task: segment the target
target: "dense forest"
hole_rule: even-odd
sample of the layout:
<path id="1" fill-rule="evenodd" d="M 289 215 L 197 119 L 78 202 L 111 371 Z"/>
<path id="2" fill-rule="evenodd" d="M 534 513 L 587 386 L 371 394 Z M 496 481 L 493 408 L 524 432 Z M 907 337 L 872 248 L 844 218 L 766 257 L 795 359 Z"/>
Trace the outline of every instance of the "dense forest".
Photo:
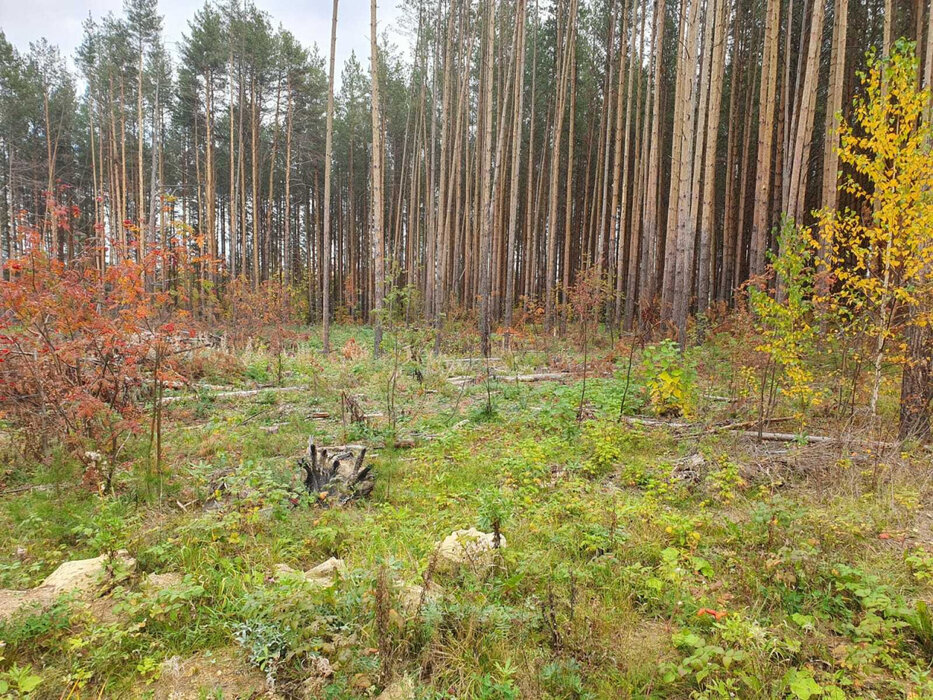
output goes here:
<path id="1" fill-rule="evenodd" d="M 230 279 L 273 280 L 307 287 L 311 319 L 323 314 L 369 319 L 380 284 L 416 287 L 424 316 L 430 318 L 482 309 L 491 322 L 510 326 L 516 309 L 543 306 L 548 328 L 557 324 L 578 271 L 596 267 L 611 290 L 604 318 L 625 329 L 669 321 L 684 335 L 688 316 L 734 300 L 734 289 L 765 270 L 782 213 L 809 225 L 814 210 L 856 204 L 838 189 L 837 115 L 849 112 L 870 49 L 887 55 L 898 36 L 916 41 L 924 85 L 930 83 L 931 15 L 924 2 L 765 0 L 500 2 L 410 3 L 405 9 L 414 49 L 410 57 L 385 42 L 368 57 L 347 60 L 334 101 L 332 153 L 327 156 L 328 63 L 317 47 L 306 47 L 253 4 L 208 4 L 195 12 L 176 56 L 166 50 L 155 0 L 128 0 L 124 14 L 87 19 L 73 75 L 55 48 L 41 41 L 22 52 L 2 42 L 2 250 L 9 259 L 20 253 L 19 227 L 40 225 L 50 251 L 67 260 L 96 245 L 102 266 L 179 236 L 204 263 L 199 274 L 222 288 Z M 75 212 L 66 231 L 56 226 L 57 211 Z"/>

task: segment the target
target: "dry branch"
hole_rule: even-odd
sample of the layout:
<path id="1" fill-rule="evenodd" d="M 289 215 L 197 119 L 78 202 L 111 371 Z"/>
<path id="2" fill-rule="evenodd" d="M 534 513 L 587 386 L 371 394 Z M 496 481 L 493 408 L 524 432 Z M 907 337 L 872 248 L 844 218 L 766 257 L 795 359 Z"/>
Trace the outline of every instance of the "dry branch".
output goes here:
<path id="1" fill-rule="evenodd" d="M 491 363 L 500 361 L 500 358 L 496 357 L 491 357 L 487 358 L 481 357 L 475 358 L 469 357 L 471 358 L 449 358 L 445 360 L 446 363 L 451 364 L 463 363 L 472 364 L 485 364 L 487 361 Z"/>
<path id="2" fill-rule="evenodd" d="M 749 421 L 721 426 L 705 426 L 697 423 L 675 422 L 654 419 L 623 416 L 624 421 L 632 424 L 677 429 L 688 429 L 711 433 L 720 432 L 728 432 L 765 441 L 786 442 L 801 442 L 805 444 L 849 444 L 885 448 L 898 448 L 899 443 L 817 435 L 769 432 L 762 432 L 744 429 L 751 425 L 756 425 L 758 421 Z M 778 418 L 763 421 L 766 423 L 790 420 L 787 418 Z"/>
<path id="3" fill-rule="evenodd" d="M 555 372 L 551 373 L 540 373 L 517 375 L 499 375 L 492 372 L 488 378 L 507 383 L 526 383 L 542 381 L 561 381 L 570 377 L 570 373 L 564 372 Z M 461 387 L 473 383 L 478 383 L 483 381 L 482 377 L 471 375 L 466 376 L 457 376 L 449 378 L 447 381 L 455 386 Z"/>
<path id="4" fill-rule="evenodd" d="M 243 398 L 258 395 L 265 392 L 283 393 L 287 393 L 305 390 L 305 387 L 297 386 L 291 386 L 287 387 L 273 387 L 245 390 L 218 392 L 220 393 L 209 394 L 209 398 L 216 399 Z M 185 400 L 192 397 L 188 395 L 177 395 L 175 396 L 162 397 L 161 401 L 163 405 Z"/>
<path id="5" fill-rule="evenodd" d="M 497 380 L 508 383 L 523 382 L 552 381 L 560 381 L 569 377 L 571 373 L 563 372 L 558 372 L 554 373 L 543 373 L 506 376 L 494 375 Z"/>

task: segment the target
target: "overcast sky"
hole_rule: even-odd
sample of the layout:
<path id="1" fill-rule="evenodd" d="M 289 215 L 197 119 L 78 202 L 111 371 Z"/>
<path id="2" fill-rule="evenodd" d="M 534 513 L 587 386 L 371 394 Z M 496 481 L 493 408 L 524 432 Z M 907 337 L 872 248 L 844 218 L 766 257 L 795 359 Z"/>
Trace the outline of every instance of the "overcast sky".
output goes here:
<path id="1" fill-rule="evenodd" d="M 0 0 L 0 26 L 10 41 L 22 51 L 27 50 L 29 42 L 44 37 L 60 48 L 72 68 L 74 51 L 81 41 L 82 23 L 89 13 L 95 18 L 101 18 L 111 11 L 118 16 L 122 13 L 123 0 Z M 255 0 L 255 4 L 270 15 L 273 27 L 283 26 L 290 31 L 306 46 L 316 43 L 325 58 L 329 49 L 332 0 Z M 336 60 L 336 74 L 338 85 L 342 65 L 353 50 L 365 69 L 369 61 L 370 7 L 368 0 L 341 0 L 339 4 Z M 188 22 L 204 0 L 159 0 L 159 9 L 162 16 L 165 40 L 174 53 L 183 33 L 188 33 Z M 390 40 L 401 48 L 410 45 L 401 30 L 399 0 L 378 0 L 379 34 L 388 33 Z"/>

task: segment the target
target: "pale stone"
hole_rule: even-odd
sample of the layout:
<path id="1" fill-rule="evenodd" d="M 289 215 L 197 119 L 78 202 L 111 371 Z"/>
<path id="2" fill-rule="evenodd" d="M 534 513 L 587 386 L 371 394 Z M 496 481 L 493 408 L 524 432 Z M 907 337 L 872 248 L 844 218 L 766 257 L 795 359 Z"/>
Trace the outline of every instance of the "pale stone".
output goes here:
<path id="1" fill-rule="evenodd" d="M 82 596 L 95 592 L 105 574 L 109 560 L 107 554 L 95 558 L 65 562 L 49 575 L 40 586 L 24 591 L 0 590 L 0 619 L 8 618 L 21 608 L 31 604 L 48 605 L 60 595 L 67 594 L 75 594 Z M 122 550 L 115 555 L 127 569 L 134 570 L 136 562 Z"/>
<path id="2" fill-rule="evenodd" d="M 412 678 L 406 675 L 399 678 L 388 685 L 378 697 L 378 700 L 414 700 L 415 696 L 415 684 Z"/>
<path id="3" fill-rule="evenodd" d="M 483 567 L 490 565 L 495 548 L 495 535 L 491 533 L 485 533 L 475 528 L 469 528 L 455 531 L 441 542 L 437 549 L 438 565 L 443 570 L 450 570 L 455 569 L 462 565 L 467 564 Z M 506 538 L 500 535 L 499 542 L 499 548 L 506 548 Z"/>
<path id="4" fill-rule="evenodd" d="M 408 614 L 416 614 L 421 606 L 435 603 L 441 599 L 443 595 L 443 589 L 437 584 L 432 582 L 428 586 L 426 591 L 425 586 L 418 584 L 402 584 L 399 589 L 399 598 L 402 610 Z"/>
<path id="5" fill-rule="evenodd" d="M 332 557 L 324 562 L 312 568 L 305 572 L 306 579 L 313 584 L 328 587 L 334 584 L 338 578 L 345 574 L 346 570 L 346 566 L 343 560 Z"/>
<path id="6" fill-rule="evenodd" d="M 184 579 L 181 573 L 173 572 L 168 572 L 166 573 L 151 573 L 141 582 L 141 588 L 145 591 L 151 594 L 156 594 L 160 591 L 177 587 L 181 585 Z"/>

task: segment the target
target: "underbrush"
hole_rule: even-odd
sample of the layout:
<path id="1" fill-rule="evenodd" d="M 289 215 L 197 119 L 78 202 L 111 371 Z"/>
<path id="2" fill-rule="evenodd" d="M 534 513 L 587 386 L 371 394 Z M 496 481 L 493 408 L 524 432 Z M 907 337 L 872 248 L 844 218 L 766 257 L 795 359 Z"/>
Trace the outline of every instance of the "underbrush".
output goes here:
<path id="1" fill-rule="evenodd" d="M 760 444 L 717 426 L 755 419 L 754 382 L 722 370 L 733 342 L 717 336 L 685 356 L 664 343 L 639 352 L 598 344 L 585 390 L 573 374 L 564 382 L 505 382 L 480 365 L 404 346 L 373 361 L 368 330 L 336 326 L 331 357 L 322 358 L 311 338 L 280 354 L 260 343 L 219 355 L 216 373 L 200 370 L 221 388 L 282 385 L 300 390 L 223 399 L 214 388 L 188 394 L 165 410 L 162 466 L 152 465 L 146 435 L 128 441 L 115 471 L 112 493 L 100 493 L 86 480 L 84 466 L 66 451 L 51 454 L 44 465 L 7 451 L 22 469 L 6 475 L 6 488 L 26 488 L 3 496 L 0 512 L 0 586 L 19 590 L 38 584 L 62 561 L 129 550 L 137 570 L 108 572 L 101 597 L 24 610 L 1 622 L 0 692 L 15 697 L 158 697 L 173 660 L 226 652 L 254 673 L 255 690 L 283 697 L 369 698 L 405 680 L 417 698 L 917 698 L 933 696 L 933 623 L 926 604 L 933 590 L 933 514 L 928 509 L 930 457 L 921 449 L 898 452 L 851 445 Z M 321 444 L 368 444 L 377 486 L 366 501 L 324 509 L 303 489 L 296 461 L 312 435 Z M 437 559 L 436 545 L 454 530 L 472 527 L 501 536 L 506 543 L 485 565 L 445 569 Z M 497 374 L 533 373 L 557 357 L 574 373 L 577 357 L 571 347 L 516 342 L 496 363 Z M 314 585 L 298 574 L 332 557 L 345 561 L 346 572 L 327 585 Z M 211 698 L 211 678 L 197 677 L 189 690 Z M 351 396 L 365 417 L 354 421 L 343 396 Z M 473 377 L 459 386 L 446 381 L 454 375 Z"/>

